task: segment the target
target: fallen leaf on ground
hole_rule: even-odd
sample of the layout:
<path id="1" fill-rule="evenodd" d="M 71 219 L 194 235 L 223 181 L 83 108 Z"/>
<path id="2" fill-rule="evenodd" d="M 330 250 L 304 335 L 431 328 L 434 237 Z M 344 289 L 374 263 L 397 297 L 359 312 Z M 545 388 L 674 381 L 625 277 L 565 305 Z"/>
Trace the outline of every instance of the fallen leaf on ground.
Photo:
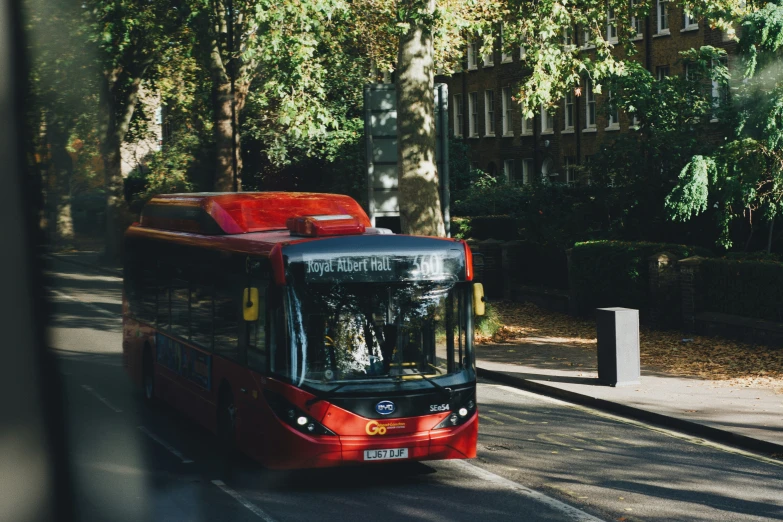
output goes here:
<path id="1" fill-rule="evenodd" d="M 748 387 L 771 388 L 779 393 L 783 392 L 783 349 L 744 343 L 723 338 L 692 335 L 687 338 L 689 342 L 683 343 L 683 332 L 655 330 L 642 326 L 640 330 L 641 356 L 642 365 L 673 374 L 699 377 L 705 379 L 727 381 L 727 384 Z M 542 309 L 529 303 L 519 303 L 505 301 L 491 303 L 498 313 L 502 326 L 492 338 L 477 338 L 477 343 L 513 343 L 517 351 L 525 345 L 559 345 L 579 348 L 595 353 L 597 347 L 596 330 L 594 321 Z"/>

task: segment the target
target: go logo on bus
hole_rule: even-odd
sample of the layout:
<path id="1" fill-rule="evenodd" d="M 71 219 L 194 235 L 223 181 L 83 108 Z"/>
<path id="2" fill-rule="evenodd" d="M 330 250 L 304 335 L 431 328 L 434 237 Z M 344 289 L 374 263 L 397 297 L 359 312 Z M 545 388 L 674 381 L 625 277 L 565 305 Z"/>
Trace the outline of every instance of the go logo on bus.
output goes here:
<path id="1" fill-rule="evenodd" d="M 385 435 L 388 430 L 406 429 L 406 422 L 402 421 L 385 421 L 371 420 L 366 424 L 365 429 L 367 435 Z"/>
<path id="2" fill-rule="evenodd" d="M 377 421 L 373 420 L 368 422 L 366 426 L 366 433 L 371 436 L 376 435 L 385 435 L 388 429 L 383 425 L 382 425 Z"/>

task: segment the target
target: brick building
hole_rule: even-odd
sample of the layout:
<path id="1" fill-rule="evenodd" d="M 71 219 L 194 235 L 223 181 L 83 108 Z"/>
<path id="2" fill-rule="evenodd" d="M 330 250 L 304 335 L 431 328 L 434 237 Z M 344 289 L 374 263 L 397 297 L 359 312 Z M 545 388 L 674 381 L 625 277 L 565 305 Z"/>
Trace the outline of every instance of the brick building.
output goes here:
<path id="1" fill-rule="evenodd" d="M 438 77 L 436 81 L 448 84 L 450 99 L 450 133 L 470 146 L 474 166 L 492 174 L 503 173 L 506 179 L 518 183 L 529 183 L 536 176 L 548 176 L 552 182 L 577 183 L 575 166 L 585 164 L 601 147 L 620 133 L 632 131 L 635 123 L 630 115 L 616 111 L 607 115 L 602 105 L 607 103 L 610 93 L 594 94 L 590 83 L 584 78 L 581 83 L 581 97 L 570 93 L 560 102 L 554 116 L 541 109 L 530 119 L 523 119 L 518 104 L 510 98 L 516 93 L 514 86 L 520 83 L 528 72 L 523 48 L 517 48 L 511 56 L 501 52 L 498 40 L 491 55 L 479 56 L 479 42 L 468 42 L 463 72 L 447 77 Z M 729 35 L 719 29 L 711 29 L 705 21 L 691 18 L 678 7 L 672 6 L 665 0 L 656 0 L 655 11 L 645 18 L 628 20 L 638 30 L 633 42 L 638 51 L 633 57 L 657 78 L 672 75 L 684 75 L 686 67 L 680 60 L 680 51 L 707 45 L 722 48 L 731 56 L 737 43 Z M 581 31 L 572 31 L 566 43 L 580 47 L 583 52 L 590 53 L 589 35 Z M 617 39 L 617 22 L 610 14 L 606 27 L 606 38 L 610 41 Z"/>

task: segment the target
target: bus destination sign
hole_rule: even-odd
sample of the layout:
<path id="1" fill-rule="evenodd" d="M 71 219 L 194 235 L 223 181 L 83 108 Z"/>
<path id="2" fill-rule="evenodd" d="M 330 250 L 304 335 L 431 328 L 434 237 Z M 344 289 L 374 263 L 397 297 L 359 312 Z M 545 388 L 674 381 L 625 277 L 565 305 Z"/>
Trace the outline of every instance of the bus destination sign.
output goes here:
<path id="1" fill-rule="evenodd" d="M 297 275 L 301 274 L 307 282 L 352 281 L 372 281 L 451 280 L 456 280 L 463 276 L 465 267 L 459 250 L 405 255 L 393 254 L 372 254 L 362 255 L 336 254 L 316 256 L 303 254 L 301 262 L 294 262 L 289 265 Z"/>

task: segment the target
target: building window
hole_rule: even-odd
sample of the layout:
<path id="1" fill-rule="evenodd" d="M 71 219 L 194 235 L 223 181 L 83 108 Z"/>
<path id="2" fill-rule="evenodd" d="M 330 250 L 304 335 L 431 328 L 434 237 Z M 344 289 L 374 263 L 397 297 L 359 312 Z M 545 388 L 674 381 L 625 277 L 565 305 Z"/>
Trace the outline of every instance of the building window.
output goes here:
<path id="1" fill-rule="evenodd" d="M 606 36 L 607 40 L 611 43 L 618 43 L 617 24 L 616 17 L 614 8 L 609 8 L 607 14 L 607 23 Z"/>
<path id="2" fill-rule="evenodd" d="M 692 63 L 686 63 L 684 66 L 685 79 L 687 80 L 691 80 L 695 78 L 696 78 L 695 72 L 696 70 L 696 65 Z"/>
<path id="3" fill-rule="evenodd" d="M 483 60 L 483 66 L 486 67 L 490 67 L 494 66 L 494 58 L 493 45 L 489 53 L 482 56 Z"/>
<path id="4" fill-rule="evenodd" d="M 563 164 L 565 173 L 565 180 L 568 185 L 572 186 L 576 185 L 575 164 L 575 158 L 571 156 L 564 156 L 563 160 Z"/>
<path id="5" fill-rule="evenodd" d="M 534 167 L 532 158 L 526 158 L 522 160 L 522 182 L 525 186 L 530 183 L 531 175 Z"/>
<path id="6" fill-rule="evenodd" d="M 642 21 L 643 23 L 642 17 L 636 16 L 631 16 L 630 21 L 630 25 L 635 31 L 635 39 L 642 38 L 643 34 L 643 28 Z M 634 9 L 637 5 L 638 0 L 631 0 L 631 9 Z"/>
<path id="7" fill-rule="evenodd" d="M 591 79 L 587 79 L 585 87 L 585 94 L 586 122 L 585 129 L 592 129 L 596 128 L 596 101 Z"/>
<path id="8" fill-rule="evenodd" d="M 568 91 L 565 96 L 564 101 L 564 130 L 574 130 L 574 109 L 575 105 L 574 103 L 575 99 L 573 91 Z"/>
<path id="9" fill-rule="evenodd" d="M 669 11 L 668 0 L 657 0 L 657 30 L 658 34 L 670 34 L 669 25 Z"/>
<path id="10" fill-rule="evenodd" d="M 592 32 L 591 32 L 590 28 L 585 28 L 583 32 L 584 49 L 585 48 L 590 48 L 594 47 L 593 38 Z"/>
<path id="11" fill-rule="evenodd" d="M 632 114 L 632 123 L 631 128 L 637 130 L 640 128 L 640 124 L 641 122 L 639 116 L 638 111 L 637 111 Z"/>
<path id="12" fill-rule="evenodd" d="M 566 50 L 572 50 L 575 44 L 573 28 L 567 27 L 563 33 L 563 43 Z"/>
<path id="13" fill-rule="evenodd" d="M 479 44 L 477 40 L 470 40 L 468 44 L 468 70 L 473 70 L 477 69 L 477 59 L 479 48 Z"/>
<path id="14" fill-rule="evenodd" d="M 504 87 L 502 91 L 502 108 L 503 110 L 502 123 L 503 136 L 513 136 L 512 117 L 512 106 L 511 87 Z"/>
<path id="15" fill-rule="evenodd" d="M 533 135 L 533 129 L 534 121 L 532 117 L 528 118 L 523 115 L 522 118 L 522 135 Z"/>
<path id="16" fill-rule="evenodd" d="M 608 101 L 609 107 L 608 124 L 607 129 L 619 129 L 619 109 L 617 105 L 616 101 L 613 96 L 611 89 L 608 94 L 607 103 Z"/>
<path id="17" fill-rule="evenodd" d="M 514 165 L 514 159 L 508 159 L 504 160 L 503 167 L 504 175 L 507 182 L 510 183 L 515 180 Z"/>
<path id="18" fill-rule="evenodd" d="M 541 130 L 542 134 L 544 133 L 552 133 L 554 126 L 554 117 L 543 104 L 540 107 Z"/>
<path id="19" fill-rule="evenodd" d="M 729 90 L 728 85 L 722 84 L 714 78 L 711 83 L 711 92 L 713 111 L 711 121 L 717 121 L 717 109 L 728 102 L 729 94 Z M 721 59 L 719 63 L 724 66 L 727 66 L 727 59 Z M 713 61 L 713 66 L 716 64 Z"/>
<path id="20" fill-rule="evenodd" d="M 454 104 L 454 136 L 458 137 L 462 136 L 463 122 L 463 115 L 462 94 L 456 94 L 453 96 Z"/>
<path id="21" fill-rule="evenodd" d="M 593 155 L 585 155 L 583 159 L 582 166 L 583 176 L 586 177 L 587 185 L 592 185 L 592 166 L 591 166 Z"/>
<path id="22" fill-rule="evenodd" d="M 485 93 L 485 132 L 486 136 L 495 136 L 494 119 L 494 92 L 491 90 L 487 90 Z"/>
<path id="23" fill-rule="evenodd" d="M 504 27 L 501 23 L 500 33 L 500 37 L 501 59 L 501 63 L 507 63 L 512 62 L 513 58 L 512 54 L 506 54 L 505 42 L 504 35 Z"/>
<path id="24" fill-rule="evenodd" d="M 469 137 L 478 137 L 478 92 L 473 92 L 469 94 L 469 103 L 468 107 L 469 111 Z"/>
<path id="25" fill-rule="evenodd" d="M 656 76 L 658 81 L 663 81 L 664 78 L 668 77 L 670 73 L 670 69 L 668 65 L 664 65 L 666 66 L 658 66 L 656 69 Z"/>
<path id="26" fill-rule="evenodd" d="M 696 30 L 698 29 L 698 20 L 690 14 L 685 9 L 683 12 L 683 31 Z"/>

